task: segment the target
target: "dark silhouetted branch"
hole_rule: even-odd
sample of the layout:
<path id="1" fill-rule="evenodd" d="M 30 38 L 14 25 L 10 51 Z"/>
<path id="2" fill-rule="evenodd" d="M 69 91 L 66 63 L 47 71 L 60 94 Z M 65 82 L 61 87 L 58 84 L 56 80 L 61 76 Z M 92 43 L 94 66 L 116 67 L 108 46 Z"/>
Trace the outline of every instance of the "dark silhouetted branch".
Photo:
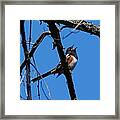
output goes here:
<path id="1" fill-rule="evenodd" d="M 69 92 L 71 99 L 72 100 L 76 100 L 77 99 L 76 96 L 73 82 L 71 74 L 69 70 L 67 60 L 66 62 L 66 57 L 64 53 L 63 48 L 60 37 L 59 32 L 59 31 L 56 26 L 55 23 L 55 21 L 45 21 L 48 25 L 49 29 L 51 33 L 51 35 L 54 40 L 54 44 L 57 48 L 57 49 L 61 62 L 62 65 L 64 70 L 64 74 L 67 80 Z"/>
<path id="2" fill-rule="evenodd" d="M 24 24 L 24 20 L 21 20 L 20 23 L 20 31 L 22 39 L 22 46 L 24 51 L 25 59 L 26 63 L 25 61 L 26 71 L 26 77 L 27 91 L 27 96 L 28 94 L 27 98 L 28 100 L 32 100 L 31 91 L 30 78 L 30 64 L 29 51 L 28 52 L 26 42 L 25 35 Z"/>
<path id="3" fill-rule="evenodd" d="M 38 41 L 37 39 L 33 46 L 29 54 L 29 58 L 33 57 L 33 55 L 39 45 L 45 37 L 45 36 L 50 35 L 50 32 L 45 32 L 41 34 L 41 35 L 38 39 Z M 20 68 L 20 74 L 21 74 L 24 67 L 25 67 L 26 61 L 27 60 L 24 60 L 21 65 Z"/>
<path id="4" fill-rule="evenodd" d="M 29 42 L 29 51 L 30 49 L 31 38 L 31 34 L 32 28 L 31 30 L 32 24 L 32 20 L 30 20 L 30 29 Z"/>
<path id="5" fill-rule="evenodd" d="M 67 27 L 70 28 L 75 28 L 77 26 L 76 30 L 80 30 L 86 32 L 97 36 L 100 37 L 100 26 L 98 26 L 84 20 L 54 20 L 55 23 L 61 24 L 65 25 L 61 28 L 62 31 L 62 29 Z"/>

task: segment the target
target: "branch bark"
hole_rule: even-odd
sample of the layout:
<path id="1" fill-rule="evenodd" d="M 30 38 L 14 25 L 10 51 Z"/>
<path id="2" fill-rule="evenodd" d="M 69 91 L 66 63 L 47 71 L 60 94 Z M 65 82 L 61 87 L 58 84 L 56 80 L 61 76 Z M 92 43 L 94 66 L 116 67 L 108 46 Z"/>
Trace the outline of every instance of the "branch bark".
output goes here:
<path id="1" fill-rule="evenodd" d="M 22 44 L 24 52 L 25 58 L 26 63 L 25 61 L 26 71 L 26 77 L 27 91 L 27 96 L 28 94 L 27 98 L 28 100 L 32 100 L 31 91 L 30 78 L 30 64 L 29 51 L 27 49 L 26 41 L 25 37 L 24 24 L 24 20 L 21 20 L 20 23 L 20 31 L 22 39 Z"/>
<path id="2" fill-rule="evenodd" d="M 80 30 L 86 32 L 97 36 L 100 37 L 100 26 L 98 26 L 84 20 L 54 20 L 55 23 L 66 25 L 62 27 L 62 29 L 67 27 L 71 28 L 75 28 L 79 23 L 79 25 L 76 29 L 76 30 Z"/>
<path id="3" fill-rule="evenodd" d="M 54 40 L 54 44 L 57 48 L 57 49 L 61 62 L 62 65 L 64 70 L 64 74 L 67 80 L 69 92 L 71 99 L 72 100 L 76 100 L 77 99 L 76 96 L 73 82 L 71 74 L 69 70 L 67 60 L 66 62 L 66 57 L 64 53 L 63 48 L 60 37 L 59 31 L 56 26 L 55 23 L 55 21 L 44 21 L 48 24 L 49 28 L 49 29 L 51 33 L 51 35 Z"/>

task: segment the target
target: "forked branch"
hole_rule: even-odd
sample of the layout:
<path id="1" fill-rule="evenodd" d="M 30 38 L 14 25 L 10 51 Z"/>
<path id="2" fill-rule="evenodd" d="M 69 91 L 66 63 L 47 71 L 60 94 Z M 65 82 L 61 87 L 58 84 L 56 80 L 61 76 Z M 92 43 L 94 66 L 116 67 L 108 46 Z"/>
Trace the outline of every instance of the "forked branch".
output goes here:
<path id="1" fill-rule="evenodd" d="M 36 41 L 32 47 L 32 48 L 29 54 L 29 58 L 33 57 L 33 55 L 37 48 L 43 40 L 47 35 L 50 35 L 50 32 L 43 32 L 40 36 Z M 26 61 L 27 60 L 24 60 L 21 65 L 20 68 L 20 74 L 21 74 L 24 67 L 25 67 Z"/>

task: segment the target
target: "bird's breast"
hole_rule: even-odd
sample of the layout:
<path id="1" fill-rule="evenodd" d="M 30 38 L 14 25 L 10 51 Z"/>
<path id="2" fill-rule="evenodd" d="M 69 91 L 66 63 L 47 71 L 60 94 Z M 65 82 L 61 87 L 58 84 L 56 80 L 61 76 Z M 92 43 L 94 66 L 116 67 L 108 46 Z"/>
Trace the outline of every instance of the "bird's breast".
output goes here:
<path id="1" fill-rule="evenodd" d="M 77 59 L 73 56 L 71 56 L 73 60 L 69 63 L 69 65 L 71 69 L 72 70 L 73 70 L 77 63 Z"/>

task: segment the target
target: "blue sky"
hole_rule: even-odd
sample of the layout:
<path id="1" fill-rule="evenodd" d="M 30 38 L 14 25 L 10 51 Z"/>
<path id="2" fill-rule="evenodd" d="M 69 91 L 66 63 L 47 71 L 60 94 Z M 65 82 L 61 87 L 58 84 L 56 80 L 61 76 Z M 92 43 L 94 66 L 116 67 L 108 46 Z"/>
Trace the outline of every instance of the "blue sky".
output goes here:
<path id="1" fill-rule="evenodd" d="M 75 68 L 72 72 L 72 74 L 76 95 L 78 100 L 99 100 L 100 98 L 100 40 L 99 36 L 91 35 L 88 33 L 76 30 L 71 35 L 64 39 L 63 38 L 73 30 L 69 28 L 66 28 L 61 31 L 60 32 L 61 40 L 64 47 L 65 48 L 66 48 L 74 44 L 75 47 L 77 47 L 78 61 L 78 62 Z M 56 79 L 56 75 L 50 75 L 40 81 L 40 98 L 41 100 L 45 100 L 47 99 L 45 95 L 47 95 L 49 99 L 56 100 L 70 100 L 70 97 L 68 91 L 66 80 L 64 76 L 65 75 L 62 75 L 57 78 Z M 47 36 L 39 46 L 36 51 L 34 55 L 38 71 L 42 74 L 48 71 L 56 66 L 59 61 L 59 57 L 56 49 L 52 50 L 52 45 L 53 39 L 49 36 Z M 47 24 L 43 23 L 40 26 L 40 24 L 37 20 L 35 21 L 36 20 L 32 21 L 32 43 L 35 43 L 35 42 L 43 32 L 48 31 L 49 31 Z M 40 100 L 39 99 L 37 91 L 37 82 L 31 84 L 32 94 L 32 99 L 36 100 Z M 25 22 L 26 41 L 27 40 L 29 40 L 29 29 L 30 24 L 29 20 Z M 25 98 L 26 98 L 25 89 L 25 82 L 22 82 L 20 86 L 20 94 Z M 24 57 L 22 45 L 20 45 L 20 60 L 21 64 L 24 59 Z M 31 67 L 31 79 L 35 77 L 36 77 L 36 73 L 32 66 Z M 88 21 L 94 23 L 92 24 L 100 25 L 100 21 L 98 20 L 90 20 Z M 61 25 L 57 27 L 61 27 L 63 25 Z M 31 58 L 32 62 L 33 64 L 33 60 Z M 41 89 L 41 85 L 42 83 L 42 87 Z M 24 69 L 23 72 L 24 74 Z M 46 94 L 43 93 L 45 92 Z"/>

